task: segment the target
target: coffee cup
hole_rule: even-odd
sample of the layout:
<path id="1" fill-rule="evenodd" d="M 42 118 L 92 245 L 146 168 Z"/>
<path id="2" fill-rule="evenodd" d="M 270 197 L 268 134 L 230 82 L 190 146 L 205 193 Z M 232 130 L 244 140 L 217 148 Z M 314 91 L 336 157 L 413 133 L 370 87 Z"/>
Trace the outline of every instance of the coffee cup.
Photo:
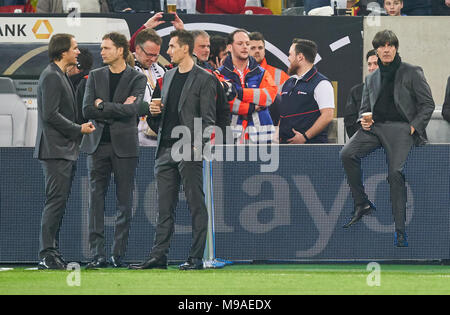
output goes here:
<path id="1" fill-rule="evenodd" d="M 362 118 L 364 121 L 364 122 L 368 123 L 372 122 L 373 117 L 372 112 L 366 112 L 362 114 Z"/>

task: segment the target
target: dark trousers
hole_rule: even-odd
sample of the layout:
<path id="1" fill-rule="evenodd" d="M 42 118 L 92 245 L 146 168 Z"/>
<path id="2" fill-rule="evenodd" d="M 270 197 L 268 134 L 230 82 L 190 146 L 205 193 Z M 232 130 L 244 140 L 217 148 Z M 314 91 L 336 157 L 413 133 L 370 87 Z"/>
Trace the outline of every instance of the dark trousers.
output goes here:
<path id="1" fill-rule="evenodd" d="M 73 180 L 76 170 L 76 161 L 72 161 L 60 159 L 52 160 L 40 160 L 42 166 L 45 179 L 45 188 L 46 198 L 41 220 L 40 243 L 40 247 L 39 258 L 42 259 L 49 255 L 59 255 L 59 233 L 66 207 L 66 204 L 69 197 Z"/>
<path id="2" fill-rule="evenodd" d="M 162 147 L 156 160 L 155 171 L 157 182 L 159 214 L 157 224 L 154 244 L 150 256 L 156 258 L 167 258 L 171 239 L 174 232 L 175 218 L 175 211 L 178 201 L 180 184 L 182 182 L 192 219 L 192 242 L 189 257 L 201 259 L 203 257 L 206 241 L 208 221 L 208 215 L 205 203 L 205 198 L 203 190 L 203 161 L 185 161 L 175 162 L 171 156 L 171 148 Z"/>
<path id="3" fill-rule="evenodd" d="M 405 232 L 406 211 L 407 193 L 403 171 L 409 153 L 413 144 L 413 138 L 410 134 L 410 124 L 403 122 L 386 122 L 384 123 L 375 123 L 370 131 L 359 130 L 342 149 L 340 154 L 347 177 L 354 201 L 356 206 L 366 204 L 368 200 L 368 198 L 365 192 L 362 178 L 361 159 L 380 147 L 384 148 L 386 155 L 388 167 L 388 180 L 390 187 L 390 194 L 393 214 L 396 230 L 401 232 Z"/>
<path id="4" fill-rule="evenodd" d="M 125 255 L 129 234 L 129 230 L 132 217 L 132 207 L 135 175 L 138 162 L 138 158 L 120 158 L 114 153 L 111 143 L 107 144 L 99 144 L 96 152 L 88 156 L 88 166 L 90 189 L 89 222 L 89 242 L 91 254 L 94 258 L 105 257 L 104 215 L 105 211 L 105 199 L 108 189 L 112 173 L 114 173 L 114 180 L 116 188 L 117 216 L 116 214 L 114 239 L 112 249 L 112 255 L 122 257 Z"/>

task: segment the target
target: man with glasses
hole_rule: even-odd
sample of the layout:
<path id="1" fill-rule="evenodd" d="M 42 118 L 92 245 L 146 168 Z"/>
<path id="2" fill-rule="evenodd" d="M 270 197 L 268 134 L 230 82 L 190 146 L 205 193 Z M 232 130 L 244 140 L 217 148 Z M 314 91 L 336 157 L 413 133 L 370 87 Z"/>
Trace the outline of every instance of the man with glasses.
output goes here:
<path id="1" fill-rule="evenodd" d="M 157 62 L 159 56 L 162 43 L 162 39 L 153 29 L 166 22 L 162 20 L 163 13 L 159 12 L 152 16 L 132 37 L 130 41 L 130 50 L 134 52 L 135 60 L 135 69 L 147 76 L 147 85 L 144 98 L 144 101 L 150 103 L 152 98 L 161 98 L 162 79 L 165 72 L 164 68 Z M 140 120 L 138 128 L 139 132 L 139 139 L 140 145 L 149 146 L 156 146 L 156 139 L 157 135 L 153 129 L 149 127 L 150 121 L 143 117 Z M 171 22 L 173 26 L 178 29 L 184 27 L 183 23 L 176 14 L 175 21 Z"/>

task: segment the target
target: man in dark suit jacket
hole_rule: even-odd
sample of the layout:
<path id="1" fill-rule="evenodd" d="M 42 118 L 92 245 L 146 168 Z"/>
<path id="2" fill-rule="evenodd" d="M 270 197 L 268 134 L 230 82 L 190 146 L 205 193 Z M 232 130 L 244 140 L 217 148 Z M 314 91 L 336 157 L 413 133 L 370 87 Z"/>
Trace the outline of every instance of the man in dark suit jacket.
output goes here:
<path id="1" fill-rule="evenodd" d="M 88 166 L 90 186 L 89 231 L 89 243 L 93 259 L 86 268 L 103 268 L 108 266 L 105 253 L 104 224 L 105 197 L 108 190 L 110 179 L 113 172 L 116 186 L 117 210 L 114 239 L 110 261 L 113 267 L 119 267 L 126 251 L 132 214 L 132 205 L 135 174 L 138 162 L 139 146 L 137 128 L 137 117 L 149 113 L 148 104 L 143 102 L 143 98 L 146 86 L 146 76 L 127 66 L 125 61 L 129 50 L 128 42 L 124 35 L 116 33 L 110 33 L 103 37 L 101 54 L 104 62 L 108 66 L 92 71 L 88 77 L 83 105 L 83 114 L 86 119 L 90 119 L 96 128 L 96 132 L 84 137 L 80 148 L 88 154 Z"/>
<path id="2" fill-rule="evenodd" d="M 421 68 L 402 62 L 398 53 L 399 41 L 392 31 L 386 30 L 377 33 L 372 43 L 373 47 L 377 50 L 379 69 L 368 76 L 365 81 L 360 114 L 361 129 L 353 136 L 340 152 L 341 157 L 351 190 L 355 205 L 355 210 L 352 218 L 344 227 L 349 227 L 366 215 L 375 210 L 375 206 L 370 202 L 364 190 L 361 168 L 361 159 L 380 147 L 384 148 L 387 156 L 388 166 L 388 175 L 395 227 L 395 245 L 399 247 L 407 247 L 408 243 L 405 229 L 407 193 L 403 171 L 409 153 L 413 145 L 423 145 L 427 142 L 426 127 L 430 120 L 435 107 L 430 88 L 425 78 Z M 361 117 L 364 112 L 371 112 L 373 117 L 366 120 Z"/>
<path id="3" fill-rule="evenodd" d="M 95 129 L 92 123 L 79 124 L 82 120 L 77 109 L 73 87 L 66 73 L 68 69 L 77 63 L 77 57 L 79 53 L 77 43 L 73 36 L 68 34 L 55 34 L 50 40 L 48 52 L 51 62 L 41 74 L 38 85 L 38 126 L 34 156 L 40 160 L 44 172 L 45 180 L 46 199 L 42 217 L 40 238 L 39 269 L 65 269 L 66 265 L 59 251 L 59 232 L 76 169 L 76 163 L 79 153 L 79 146 L 82 134 L 92 133 Z"/>
<path id="4" fill-rule="evenodd" d="M 192 34 L 184 30 L 178 30 L 171 33 L 168 52 L 173 62 L 179 66 L 165 73 L 163 81 L 162 96 L 161 101 L 162 109 L 152 101 L 150 111 L 155 120 L 160 120 L 159 127 L 155 169 L 158 191 L 159 213 L 153 249 L 148 260 L 140 264 L 128 266 L 132 269 L 167 268 L 167 257 L 175 222 L 175 209 L 178 201 L 179 187 L 182 182 L 192 218 L 193 241 L 187 261 L 178 268 L 183 270 L 204 269 L 202 260 L 206 241 L 208 216 L 204 198 L 202 173 L 203 167 L 202 156 L 203 144 L 210 138 L 205 131 L 214 125 L 216 113 L 216 83 L 213 76 L 195 64 L 192 56 L 193 52 L 194 42 Z M 182 130 L 187 131 L 180 140 L 171 136 Z M 183 159 L 177 157 L 179 144 L 183 145 L 182 151 Z"/>

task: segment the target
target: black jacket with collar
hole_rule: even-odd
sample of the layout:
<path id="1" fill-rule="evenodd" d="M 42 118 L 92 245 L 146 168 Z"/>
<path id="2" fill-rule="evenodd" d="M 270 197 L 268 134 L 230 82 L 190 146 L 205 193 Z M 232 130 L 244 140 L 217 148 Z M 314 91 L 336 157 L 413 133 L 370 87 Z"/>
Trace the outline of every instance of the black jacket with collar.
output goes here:
<path id="1" fill-rule="evenodd" d="M 426 132 L 426 128 L 431 118 L 435 105 L 430 88 L 425 78 L 422 68 L 417 66 L 402 62 L 395 75 L 394 96 L 395 105 L 400 114 L 415 128 L 414 137 L 414 143 L 418 146 L 426 144 L 428 140 Z M 379 69 L 366 77 L 361 106 L 360 115 L 365 112 L 372 112 L 380 93 L 381 87 L 381 74 Z"/>

